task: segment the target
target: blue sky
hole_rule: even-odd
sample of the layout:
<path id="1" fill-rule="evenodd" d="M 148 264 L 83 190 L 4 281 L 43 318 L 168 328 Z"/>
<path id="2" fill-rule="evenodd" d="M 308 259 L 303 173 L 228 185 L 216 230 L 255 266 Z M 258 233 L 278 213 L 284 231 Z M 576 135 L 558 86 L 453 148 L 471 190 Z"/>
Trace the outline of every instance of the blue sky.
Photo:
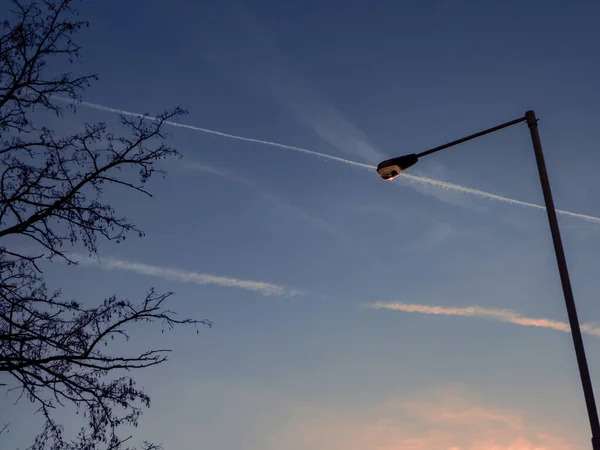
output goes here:
<path id="1" fill-rule="evenodd" d="M 184 159 L 165 163 L 169 177 L 152 182 L 153 199 L 109 191 L 117 208 L 143 227 L 147 237 L 101 247 L 102 264 L 86 263 L 74 268 L 54 264 L 46 269 L 47 276 L 68 295 L 95 302 L 113 293 L 139 298 L 149 286 L 176 292 L 172 307 L 181 314 L 215 321 L 214 329 L 180 330 L 161 336 L 158 330 L 137 331 L 131 345 L 140 348 L 158 336 L 174 350 L 170 363 L 138 375 L 154 402 L 134 435 L 163 442 L 166 449 L 257 450 L 403 450 L 416 449 L 469 450 L 571 450 L 589 447 L 589 429 L 569 334 L 546 326 L 567 320 L 544 211 L 403 179 L 385 184 L 369 169 L 288 149 L 222 137 L 188 129 L 169 127 L 172 142 Z M 417 152 L 521 116 L 528 108 L 536 110 L 557 208 L 599 218 L 600 119 L 600 60 L 597 56 L 599 4 L 593 2 L 517 1 L 319 2 L 234 1 L 180 2 L 84 2 L 80 12 L 92 25 L 80 35 L 84 61 L 78 70 L 97 72 L 101 78 L 84 95 L 87 102 L 132 112 L 154 114 L 178 104 L 190 110 L 180 123 L 235 135 L 290 145 L 368 165 L 393 156 Z M 519 125 L 422 160 L 409 174 L 456 184 L 539 205 L 543 202 L 527 127 Z M 561 215 L 560 222 L 582 324 L 599 322 L 600 223 Z M 548 319 L 537 328 L 478 317 L 464 317 L 464 307 L 508 310 L 526 317 Z M 85 121 L 117 122 L 117 115 L 80 105 L 77 115 L 61 121 L 48 118 L 57 130 L 73 131 Z M 448 316 L 364 307 L 374 302 L 443 307 Z M 600 386 L 600 335 L 584 336 L 594 383 Z M 27 429 L 23 421 L 9 436 L 17 446 L 27 441 Z"/>

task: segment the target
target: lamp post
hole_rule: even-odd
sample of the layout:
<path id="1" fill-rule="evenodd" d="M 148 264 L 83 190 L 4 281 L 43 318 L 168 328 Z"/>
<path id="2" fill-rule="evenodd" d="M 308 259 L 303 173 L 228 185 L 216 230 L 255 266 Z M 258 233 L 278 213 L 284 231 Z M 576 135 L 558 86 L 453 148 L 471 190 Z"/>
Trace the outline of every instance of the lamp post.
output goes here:
<path id="1" fill-rule="evenodd" d="M 417 154 L 410 154 L 381 162 L 377 168 L 378 174 L 385 180 L 395 179 L 403 171 L 415 164 L 419 158 L 520 123 L 526 122 L 529 127 L 548 218 L 563 292 L 582 385 L 584 393 L 592 435 L 592 450 L 600 450 L 600 424 L 596 405 L 579 322 L 570 280 L 560 232 L 543 153 L 539 134 L 537 121 L 534 111 L 530 110 L 524 116 L 514 120 L 425 151 Z"/>

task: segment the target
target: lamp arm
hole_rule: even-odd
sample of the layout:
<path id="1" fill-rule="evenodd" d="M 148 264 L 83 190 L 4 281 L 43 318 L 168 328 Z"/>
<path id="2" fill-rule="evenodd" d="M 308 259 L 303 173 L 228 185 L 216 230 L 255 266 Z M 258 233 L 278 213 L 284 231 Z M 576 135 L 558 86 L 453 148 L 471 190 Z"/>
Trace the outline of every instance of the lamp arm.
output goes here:
<path id="1" fill-rule="evenodd" d="M 523 117 L 502 124 L 468 136 L 439 146 L 425 151 L 416 155 L 418 159 L 419 158 L 439 151 L 471 140 L 517 124 L 528 120 L 524 115 Z"/>

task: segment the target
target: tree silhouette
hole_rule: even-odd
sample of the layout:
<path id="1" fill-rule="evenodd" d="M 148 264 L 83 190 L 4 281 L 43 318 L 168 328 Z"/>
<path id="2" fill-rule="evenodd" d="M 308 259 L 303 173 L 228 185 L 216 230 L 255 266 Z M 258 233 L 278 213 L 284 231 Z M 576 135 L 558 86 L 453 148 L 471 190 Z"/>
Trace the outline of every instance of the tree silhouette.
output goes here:
<path id="1" fill-rule="evenodd" d="M 10 19 L 4 20 L 0 34 L 0 369 L 9 381 L 0 385 L 3 390 L 17 390 L 19 400 L 25 398 L 35 405 L 45 424 L 31 446 L 30 450 L 64 450 L 125 449 L 130 438 L 116 435 L 120 426 L 136 426 L 142 410 L 150 405 L 150 399 L 129 375 L 133 371 L 165 362 L 167 350 L 155 349 L 132 355 L 108 353 L 107 343 L 116 338 L 127 338 L 128 325 L 143 322 L 158 322 L 168 329 L 178 325 L 212 325 L 208 320 L 179 319 L 164 306 L 171 293 L 160 294 L 151 288 L 140 304 L 111 296 L 95 307 L 86 306 L 82 301 L 68 301 L 47 289 L 38 263 L 42 258 L 77 263 L 67 250 L 75 243 L 83 244 L 92 256 L 97 253 L 97 238 L 121 242 L 130 231 L 142 236 L 142 232 L 103 200 L 103 190 L 110 185 L 149 195 L 145 183 L 157 172 L 156 161 L 178 155 L 165 141 L 164 122 L 186 113 L 179 107 L 150 118 L 120 118 L 127 132 L 123 135 L 112 134 L 104 123 L 88 124 L 78 133 L 60 136 L 38 122 L 45 111 L 63 117 L 65 105 L 60 96 L 78 102 L 83 91 L 96 77 L 92 75 L 76 76 L 68 72 L 56 72 L 56 68 L 71 64 L 78 58 L 80 48 L 72 39 L 76 32 L 86 26 L 69 0 L 12 0 Z M 76 436 L 66 436 L 63 425 L 56 419 L 56 410 L 73 405 L 84 422 Z M 11 236 L 19 236 L 32 245 L 16 247 Z M 147 442 L 142 445 L 147 450 L 159 448 Z M 8 428 L 0 424 L 0 435 Z"/>

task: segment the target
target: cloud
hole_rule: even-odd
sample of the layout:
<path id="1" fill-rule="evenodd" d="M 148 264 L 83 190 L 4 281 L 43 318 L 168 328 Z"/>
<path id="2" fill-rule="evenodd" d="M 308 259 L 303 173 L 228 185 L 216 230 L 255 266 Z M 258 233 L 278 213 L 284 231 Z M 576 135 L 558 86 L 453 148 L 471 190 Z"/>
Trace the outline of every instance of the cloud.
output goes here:
<path id="1" fill-rule="evenodd" d="M 244 185 L 254 191 L 261 196 L 292 215 L 297 218 L 311 222 L 322 226 L 322 221 L 311 216 L 305 213 L 298 208 L 283 201 L 275 195 L 263 189 L 256 183 L 242 176 L 238 173 L 234 174 L 203 163 L 193 162 L 184 162 L 183 166 L 185 169 L 203 172 L 237 183 Z M 335 233 L 335 230 L 328 229 L 331 231 Z"/>
<path id="2" fill-rule="evenodd" d="M 513 407 L 502 407 L 476 395 L 471 390 L 454 386 L 427 390 L 409 395 L 403 398 L 392 395 L 387 400 L 353 400 L 354 392 L 350 392 L 341 400 L 292 395 L 287 389 L 246 382 L 215 381 L 200 384 L 190 375 L 190 380 L 176 386 L 167 393 L 157 393 L 157 402 L 167 409 L 175 409 L 180 413 L 167 418 L 151 409 L 142 426 L 162 440 L 166 447 L 184 450 L 196 450 L 200 441 L 204 448 L 262 450 L 583 450 L 589 449 L 589 441 L 584 437 L 588 431 L 586 423 L 579 423 L 577 418 L 563 416 L 562 411 L 531 416 Z M 205 411 L 198 405 L 210 405 L 209 411 Z M 357 386 L 359 391 L 370 386 Z"/>
<path id="3" fill-rule="evenodd" d="M 544 210 L 544 206 L 518 200 L 463 186 L 425 177 L 406 174 L 402 174 L 397 179 L 414 188 L 415 184 L 431 186 L 443 190 L 452 191 L 464 194 L 515 205 Z M 171 121 L 164 121 L 168 125 L 188 129 L 199 132 L 211 134 L 227 138 L 260 144 L 285 149 L 339 162 L 372 171 L 376 169 L 376 166 L 365 164 L 347 159 L 334 156 L 291 145 L 283 144 L 271 141 L 245 137 Z M 65 97 L 53 96 L 54 99 L 70 103 L 76 103 L 94 109 L 129 116 L 143 118 L 150 120 L 158 120 L 153 116 L 112 108 L 88 102 L 76 102 Z M 563 215 L 596 223 L 600 223 L 600 217 L 593 216 L 557 209 L 557 213 Z M 424 193 L 430 193 L 426 189 Z M 436 194 L 438 198 L 443 198 Z"/>
<path id="4" fill-rule="evenodd" d="M 300 291 L 287 289 L 282 286 L 262 281 L 244 280 L 236 278 L 226 277 L 200 273 L 171 268 L 132 262 L 119 259 L 105 258 L 101 261 L 81 255 L 71 253 L 70 257 L 75 261 L 83 265 L 90 266 L 97 266 L 105 270 L 117 270 L 128 271 L 143 275 L 152 276 L 183 283 L 192 283 L 200 285 L 212 284 L 221 286 L 238 288 L 256 292 L 268 296 L 275 295 L 279 296 L 284 295 L 292 296 L 300 294 Z"/>
<path id="5" fill-rule="evenodd" d="M 421 238 L 413 237 L 410 243 L 407 243 L 406 247 L 416 244 L 417 248 L 421 250 L 424 249 L 431 250 L 445 243 L 451 239 L 468 236 L 472 237 L 473 233 L 466 230 L 450 222 L 442 221 L 433 221 L 423 228 L 423 237 Z"/>
<path id="6" fill-rule="evenodd" d="M 327 101 L 323 92 L 297 69 L 287 53 L 278 47 L 276 37 L 272 36 L 260 23 L 259 19 L 247 8 L 240 5 L 223 13 L 228 16 L 220 35 L 212 39 L 210 44 L 203 49 L 198 48 L 197 52 L 198 56 L 219 70 L 225 75 L 233 78 L 262 96 L 266 95 L 293 114 L 297 119 L 305 124 L 320 138 L 344 154 L 350 155 L 371 163 L 375 163 L 385 158 L 384 154 L 371 143 L 367 135 L 345 117 L 343 113 Z"/>
<path id="7" fill-rule="evenodd" d="M 394 450 L 577 450 L 585 448 L 579 443 L 561 436 L 551 424 L 542 425 L 528 420 L 519 412 L 477 402 L 463 394 L 451 391 L 439 390 L 434 392 L 407 400 L 395 399 L 367 408 L 337 411 L 317 406 L 300 408 L 293 414 L 286 427 L 273 438 L 273 445 L 266 447 L 281 450 Z"/>
<path id="8" fill-rule="evenodd" d="M 451 307 L 422 305 L 418 304 L 400 303 L 373 302 L 366 305 L 367 307 L 377 309 L 384 309 L 415 313 L 438 315 L 443 315 L 467 317 L 476 317 L 524 326 L 546 328 L 564 332 L 570 332 L 570 328 L 568 323 L 553 320 L 545 318 L 535 318 L 523 316 L 516 312 L 504 309 L 492 309 L 475 306 L 469 307 Z M 581 331 L 594 336 L 600 336 L 600 327 L 592 324 L 581 324 Z"/>
<path id="9" fill-rule="evenodd" d="M 303 221 L 309 224 L 313 227 L 328 234 L 341 243 L 347 249 L 353 252 L 357 252 L 368 261 L 372 263 L 380 259 L 369 249 L 363 246 L 357 239 L 340 228 L 335 226 L 325 219 L 308 214 L 299 208 L 282 200 L 277 196 L 265 190 L 253 181 L 241 176 L 237 172 L 234 174 L 205 164 L 194 162 L 184 162 L 184 169 L 199 171 L 223 178 L 227 180 L 241 184 L 249 188 L 287 213 L 292 217 Z"/>

